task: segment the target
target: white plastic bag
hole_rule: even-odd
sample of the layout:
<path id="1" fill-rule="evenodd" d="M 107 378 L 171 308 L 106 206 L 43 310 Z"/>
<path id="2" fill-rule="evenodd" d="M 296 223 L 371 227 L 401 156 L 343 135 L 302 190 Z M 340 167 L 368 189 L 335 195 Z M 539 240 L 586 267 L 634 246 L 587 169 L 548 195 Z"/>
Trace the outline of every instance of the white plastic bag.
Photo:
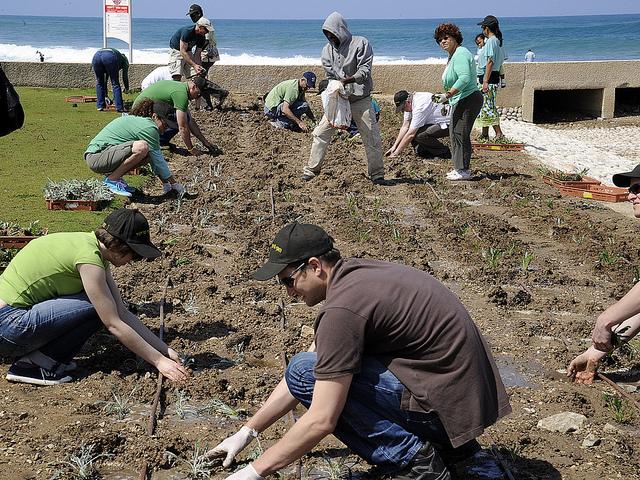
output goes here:
<path id="1" fill-rule="evenodd" d="M 322 92 L 321 97 L 325 116 L 332 127 L 340 129 L 348 129 L 352 119 L 350 105 L 344 87 L 340 81 L 336 80 L 331 80 L 326 89 Z"/>

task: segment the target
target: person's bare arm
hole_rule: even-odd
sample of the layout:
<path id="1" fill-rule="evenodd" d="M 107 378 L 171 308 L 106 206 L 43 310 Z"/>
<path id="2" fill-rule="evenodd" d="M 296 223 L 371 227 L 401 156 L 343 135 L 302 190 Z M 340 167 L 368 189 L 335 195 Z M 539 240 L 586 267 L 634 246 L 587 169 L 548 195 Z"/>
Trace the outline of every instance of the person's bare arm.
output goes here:
<path id="1" fill-rule="evenodd" d="M 187 113 L 180 110 L 176 110 L 176 115 L 180 136 L 188 151 L 193 153 L 194 147 L 191 138 L 191 133 L 190 124 Z M 193 154 L 197 155 L 203 153 L 201 152 Z"/>
<path id="2" fill-rule="evenodd" d="M 489 79 L 491 75 L 493 66 L 494 64 L 493 58 L 489 58 L 486 65 L 484 78 L 483 81 L 482 90 L 483 94 L 488 92 Z"/>
<path id="3" fill-rule="evenodd" d="M 386 156 L 392 155 L 398 146 L 401 142 L 410 125 L 410 121 L 408 120 L 404 120 L 402 125 L 396 138 L 392 147 L 388 149 L 385 153 Z"/>
<path id="4" fill-rule="evenodd" d="M 203 143 L 204 146 L 210 149 L 214 148 L 214 146 L 202 133 L 197 123 L 193 117 L 190 118 L 189 126 L 190 132 Z"/>
<path id="5" fill-rule="evenodd" d="M 326 436 L 333 432 L 344 406 L 352 379 L 352 374 L 328 380 L 318 380 L 315 384 L 312 403 L 309 409 L 294 425 L 283 438 L 261 455 L 252 465 L 259 475 L 264 477 L 275 472 L 298 459 L 308 452 Z"/>
<path id="6" fill-rule="evenodd" d="M 631 329 L 637 333 L 640 321 L 637 316 L 640 312 L 640 283 L 638 283 L 617 302 L 605 310 L 598 318 L 592 334 L 592 339 L 595 347 L 599 350 L 607 352 L 612 348 L 611 333 L 615 326 L 627 320 L 631 321 Z"/>
<path id="7" fill-rule="evenodd" d="M 408 128 L 404 134 L 400 142 L 396 147 L 394 151 L 390 156 L 398 156 L 412 141 L 415 137 L 418 129 L 412 128 Z"/>
<path id="8" fill-rule="evenodd" d="M 107 329 L 124 345 L 130 350 L 154 366 L 165 376 L 171 380 L 180 381 L 187 379 L 188 373 L 184 367 L 173 360 L 165 356 L 157 349 L 143 338 L 139 333 L 120 317 L 118 307 L 108 284 L 106 271 L 98 266 L 90 264 L 79 264 L 77 268 L 81 278 L 84 289 L 99 317 Z"/>
<path id="9" fill-rule="evenodd" d="M 190 50 L 189 51 L 189 46 L 187 42 L 184 42 L 181 38 L 180 43 L 180 52 L 185 62 L 189 64 L 198 74 L 205 69 L 195 61 Z"/>

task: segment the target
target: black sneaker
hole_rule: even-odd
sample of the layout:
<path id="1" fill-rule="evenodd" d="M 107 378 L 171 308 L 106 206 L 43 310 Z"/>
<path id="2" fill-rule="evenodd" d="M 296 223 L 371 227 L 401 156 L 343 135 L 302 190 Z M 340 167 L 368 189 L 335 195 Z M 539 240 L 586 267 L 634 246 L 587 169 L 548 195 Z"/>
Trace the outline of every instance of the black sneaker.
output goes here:
<path id="1" fill-rule="evenodd" d="M 315 175 L 311 175 L 304 173 L 306 174 L 301 175 L 300 179 L 306 182 L 311 181 L 314 177 L 315 179 Z"/>
<path id="2" fill-rule="evenodd" d="M 44 386 L 55 385 L 70 382 L 74 379 L 72 377 L 63 373 L 57 373 L 47 370 L 36 365 L 16 362 L 10 368 L 6 376 L 7 381 L 25 383 Z"/>
<path id="3" fill-rule="evenodd" d="M 451 480 L 451 474 L 431 444 L 425 444 L 418 452 L 404 470 L 391 477 L 394 480 Z"/>
<path id="4" fill-rule="evenodd" d="M 372 180 L 372 182 L 374 185 L 383 186 L 390 186 L 394 183 L 390 182 L 392 181 L 386 180 L 382 177 Z"/>

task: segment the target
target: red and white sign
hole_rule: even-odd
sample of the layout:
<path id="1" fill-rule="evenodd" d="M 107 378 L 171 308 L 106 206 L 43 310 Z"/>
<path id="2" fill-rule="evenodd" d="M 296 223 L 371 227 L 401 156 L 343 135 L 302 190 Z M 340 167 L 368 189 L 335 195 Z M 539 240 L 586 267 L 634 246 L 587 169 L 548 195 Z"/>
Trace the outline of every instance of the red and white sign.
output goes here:
<path id="1" fill-rule="evenodd" d="M 128 43 L 130 47 L 130 57 L 131 55 L 131 0 L 103 0 L 104 30 L 104 46 L 107 46 L 106 38 L 115 38 Z M 129 58 L 130 63 L 133 60 Z"/>

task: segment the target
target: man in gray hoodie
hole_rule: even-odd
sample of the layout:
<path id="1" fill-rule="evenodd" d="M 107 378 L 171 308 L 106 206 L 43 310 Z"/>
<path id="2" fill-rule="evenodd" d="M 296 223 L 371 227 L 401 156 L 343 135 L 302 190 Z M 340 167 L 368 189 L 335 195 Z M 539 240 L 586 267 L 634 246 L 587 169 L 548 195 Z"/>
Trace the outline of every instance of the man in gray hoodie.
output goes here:
<path id="1" fill-rule="evenodd" d="M 352 117 L 358 128 L 364 145 L 370 179 L 376 184 L 385 184 L 383 159 L 380 132 L 371 103 L 370 95 L 373 85 L 372 74 L 373 51 L 366 37 L 352 36 L 342 15 L 336 11 L 328 16 L 323 25 L 323 31 L 329 42 L 323 49 L 321 56 L 322 64 L 328 79 L 341 81 L 349 97 Z M 302 176 L 303 180 L 308 181 L 314 178 L 321 170 L 327 148 L 336 131 L 324 116 L 313 132 L 313 141 L 309 160 Z"/>

